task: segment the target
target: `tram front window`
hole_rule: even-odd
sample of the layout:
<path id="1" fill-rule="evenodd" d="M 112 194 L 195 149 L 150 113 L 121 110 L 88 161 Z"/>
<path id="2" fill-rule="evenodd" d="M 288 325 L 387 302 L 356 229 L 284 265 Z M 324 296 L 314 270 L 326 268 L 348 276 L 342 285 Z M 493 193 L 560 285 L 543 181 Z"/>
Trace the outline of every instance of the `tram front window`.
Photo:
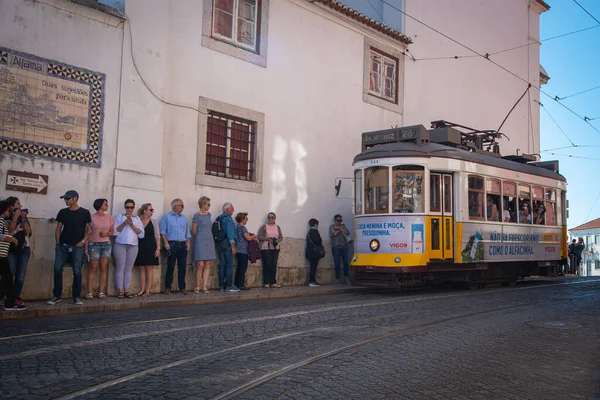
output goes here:
<path id="1" fill-rule="evenodd" d="M 365 169 L 365 180 L 364 184 L 365 190 L 365 213 L 369 213 L 373 214 L 378 213 L 384 213 L 388 212 L 389 200 L 389 171 L 388 167 L 380 167 L 378 166 Z"/>
<path id="2" fill-rule="evenodd" d="M 394 166 L 392 172 L 393 208 L 393 213 L 422 213 L 424 208 L 423 195 L 423 180 L 424 168 L 420 166 Z"/>

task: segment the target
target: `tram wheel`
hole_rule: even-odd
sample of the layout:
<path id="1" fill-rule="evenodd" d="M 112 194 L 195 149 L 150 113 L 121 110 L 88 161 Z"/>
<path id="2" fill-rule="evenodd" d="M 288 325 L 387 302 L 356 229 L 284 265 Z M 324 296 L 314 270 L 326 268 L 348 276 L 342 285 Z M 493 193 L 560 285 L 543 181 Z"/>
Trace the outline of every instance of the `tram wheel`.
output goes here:
<path id="1" fill-rule="evenodd" d="M 464 282 L 464 287 L 469 290 L 474 290 L 482 286 L 480 283 L 471 281 L 466 281 L 468 282 Z"/>

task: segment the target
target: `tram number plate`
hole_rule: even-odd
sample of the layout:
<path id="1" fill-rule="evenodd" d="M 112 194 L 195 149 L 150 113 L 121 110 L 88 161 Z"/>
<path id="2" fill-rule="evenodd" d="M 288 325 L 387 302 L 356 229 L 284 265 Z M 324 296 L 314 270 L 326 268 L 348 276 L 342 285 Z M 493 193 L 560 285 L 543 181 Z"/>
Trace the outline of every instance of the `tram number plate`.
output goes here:
<path id="1" fill-rule="evenodd" d="M 374 269 L 374 267 L 372 266 L 366 266 L 366 271 L 368 272 L 372 272 Z"/>

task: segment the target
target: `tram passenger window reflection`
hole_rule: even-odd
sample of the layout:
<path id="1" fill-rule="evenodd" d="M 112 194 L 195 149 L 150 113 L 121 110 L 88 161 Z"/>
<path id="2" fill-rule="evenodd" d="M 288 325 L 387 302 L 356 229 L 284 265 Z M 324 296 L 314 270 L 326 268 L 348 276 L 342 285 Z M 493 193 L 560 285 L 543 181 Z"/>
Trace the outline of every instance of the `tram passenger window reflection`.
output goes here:
<path id="1" fill-rule="evenodd" d="M 519 223 L 526 224 L 531 224 L 532 220 L 531 212 L 530 210 L 529 203 L 526 201 L 522 201 L 522 199 L 519 203 L 521 204 L 521 209 L 519 213 Z"/>
<path id="2" fill-rule="evenodd" d="M 498 202 L 498 196 L 496 195 L 492 195 L 488 194 L 487 197 L 487 206 L 486 210 L 487 218 L 488 221 L 498 221 L 499 219 Z"/>
<path id="3" fill-rule="evenodd" d="M 504 202 L 503 207 L 503 222 L 517 223 L 517 216 L 514 210 L 516 210 L 516 203 L 517 203 L 516 199 L 509 196 L 504 196 L 503 198 Z"/>
<path id="4" fill-rule="evenodd" d="M 483 178 L 476 176 L 468 176 L 468 201 L 469 219 L 484 219 L 484 182 Z"/>

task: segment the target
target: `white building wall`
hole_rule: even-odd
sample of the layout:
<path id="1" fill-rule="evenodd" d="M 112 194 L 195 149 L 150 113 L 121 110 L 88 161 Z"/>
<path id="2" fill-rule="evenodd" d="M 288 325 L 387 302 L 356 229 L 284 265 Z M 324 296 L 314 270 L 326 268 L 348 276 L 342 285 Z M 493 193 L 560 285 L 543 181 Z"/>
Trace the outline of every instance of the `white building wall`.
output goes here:
<path id="1" fill-rule="evenodd" d="M 340 212 L 351 229 L 351 199 L 334 197 L 335 178 L 352 176 L 352 159 L 360 150 L 361 132 L 444 119 L 482 129 L 495 129 L 527 86 L 482 59 L 423 61 L 400 60 L 405 69 L 401 112 L 386 110 L 363 101 L 365 38 L 380 46 L 404 50 L 402 44 L 322 5 L 302 0 L 270 0 L 268 23 L 268 54 L 265 67 L 202 46 L 203 1 L 127 0 L 126 5 L 127 22 L 120 25 L 121 20 L 65 0 L 48 0 L 49 5 L 18 0 L 0 1 L 0 45 L 106 74 L 102 169 L 2 153 L 0 179 L 5 180 L 6 169 L 26 170 L 50 175 L 50 188 L 47 196 L 6 193 L 19 196 L 30 209 L 35 222 L 34 255 L 51 264 L 53 257 L 53 224 L 47 222 L 64 204 L 58 197 L 68 189 L 77 188 L 82 196 L 82 205 L 90 209 L 94 197 L 108 197 L 113 215 L 122 212 L 123 199 L 132 198 L 139 204 L 153 202 L 159 219 L 169 209 L 172 198 L 181 197 L 186 205 L 185 215 L 191 220 L 201 195 L 211 197 L 213 218 L 217 216 L 224 201 L 232 202 L 237 211 L 249 211 L 249 230 L 255 233 L 269 211 L 275 212 L 286 239 L 280 261 L 280 276 L 287 284 L 305 283 L 304 239 L 311 216 L 321 220 L 320 231 L 325 240 L 333 215 Z M 258 149 L 262 162 L 262 188 L 258 191 L 244 191 L 197 184 L 198 136 L 202 114 L 195 110 L 201 97 L 247 109 L 265 115 L 263 146 Z M 464 1 L 460 9 L 445 2 L 406 0 L 406 11 L 481 52 L 492 52 L 527 42 L 527 8 L 525 2 Z M 470 54 L 407 18 L 405 32 L 416 42 L 408 47 L 417 58 Z M 526 103 L 520 103 L 502 130 L 512 138 L 506 154 L 517 148 L 531 153 L 536 146 L 528 145 L 529 113 Z M 539 53 L 531 52 L 528 66 L 527 50 L 504 53 L 498 58 L 507 68 L 535 82 L 538 78 Z M 329 256 L 321 262 L 319 280 L 327 282 L 332 278 Z M 249 269 L 249 280 L 259 282 L 260 266 Z M 49 292 L 52 286 L 49 274 L 38 293 Z M 351 181 L 345 181 L 341 197 L 349 197 Z M 533 111 L 535 142 L 539 144 L 537 117 Z M 535 38 L 538 28 L 530 24 L 530 30 Z"/>
<path id="2" fill-rule="evenodd" d="M 414 44 L 409 46 L 409 51 L 417 59 L 462 56 L 466 58 L 413 61 L 406 57 L 405 92 L 405 124 L 427 124 L 431 121 L 442 119 L 481 130 L 498 129 L 507 114 L 527 88 L 527 81 L 539 87 L 539 45 L 534 45 L 491 56 L 490 59 L 525 80 L 521 80 L 481 57 L 472 57 L 474 53 L 425 26 L 407 17 L 405 33 L 414 39 Z M 406 10 L 408 14 L 481 54 L 491 53 L 526 44 L 539 39 L 539 8 L 528 9 L 529 0 L 510 0 L 506 1 L 482 0 L 442 1 L 437 0 L 406 0 Z M 510 141 L 501 140 L 501 154 L 514 154 L 517 149 L 522 153 L 539 153 L 539 106 L 534 100 L 539 101 L 539 92 L 531 87 L 530 98 L 526 95 L 509 117 L 501 131 L 510 137 Z M 529 113 L 529 102 L 531 102 L 531 119 Z"/>

